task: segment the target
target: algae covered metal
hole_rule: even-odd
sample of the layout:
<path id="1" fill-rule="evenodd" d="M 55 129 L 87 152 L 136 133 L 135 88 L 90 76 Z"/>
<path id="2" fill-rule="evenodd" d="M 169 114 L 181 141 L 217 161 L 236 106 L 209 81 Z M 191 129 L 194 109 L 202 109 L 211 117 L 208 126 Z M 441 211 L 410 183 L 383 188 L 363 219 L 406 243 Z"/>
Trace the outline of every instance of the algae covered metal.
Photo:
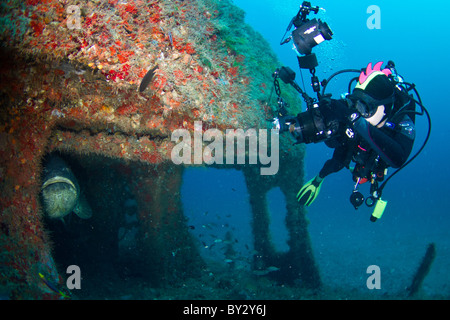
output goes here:
<path id="1" fill-rule="evenodd" d="M 194 130 L 194 121 L 201 121 L 203 132 L 212 128 L 224 132 L 228 129 L 265 129 L 274 109 L 269 101 L 273 70 L 279 64 L 265 40 L 243 22 L 243 12 L 228 1 L 124 1 L 112 0 L 105 2 L 87 1 L 71 7 L 60 1 L 29 1 L 2 3 L 0 63 L 1 72 L 0 155 L 1 214 L 0 218 L 1 286 L 8 287 L 8 298 L 63 298 L 42 284 L 42 273 L 48 283 L 64 284 L 61 265 L 68 262 L 68 250 L 84 272 L 99 272 L 89 261 L 101 266 L 118 265 L 122 276 L 129 277 L 138 272 L 153 285 L 178 283 L 203 274 L 205 266 L 194 243 L 184 216 L 180 193 L 184 167 L 173 163 L 170 155 L 175 145 L 170 136 L 177 129 Z M 254 218 L 253 235 L 258 258 L 255 270 L 265 270 L 274 266 L 268 276 L 290 284 L 298 279 L 304 288 L 320 287 L 320 277 L 313 258 L 303 209 L 294 200 L 297 186 L 290 177 L 303 177 L 303 149 L 280 137 L 280 171 L 274 176 L 260 177 L 260 166 L 250 164 L 226 166 L 244 171 Z M 275 252 L 267 231 L 269 222 L 265 196 L 269 189 L 280 186 L 287 199 L 287 222 L 290 250 L 286 253 Z M 125 250 L 118 234 L 125 222 L 123 203 L 130 199 L 136 203 L 133 221 L 133 250 Z M 48 221 L 49 216 L 71 218 L 71 225 L 65 229 L 56 221 Z M 287 90 L 294 112 L 300 110 L 300 103 L 294 92 Z M 67 163 L 44 161 L 55 154 L 61 155 Z M 73 211 L 84 220 L 68 214 Z M 56 205 L 55 198 L 63 202 Z"/>

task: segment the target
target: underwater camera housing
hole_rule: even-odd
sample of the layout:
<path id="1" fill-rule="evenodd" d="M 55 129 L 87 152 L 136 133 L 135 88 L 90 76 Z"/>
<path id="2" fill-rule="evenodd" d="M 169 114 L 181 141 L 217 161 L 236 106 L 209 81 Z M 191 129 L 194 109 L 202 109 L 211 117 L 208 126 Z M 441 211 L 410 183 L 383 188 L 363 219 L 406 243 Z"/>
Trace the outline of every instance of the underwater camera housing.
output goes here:
<path id="1" fill-rule="evenodd" d="M 323 22 L 319 19 L 314 19 L 302 22 L 301 22 L 297 28 L 292 32 L 292 37 L 296 48 L 299 53 L 304 55 L 308 55 L 312 53 L 312 48 L 325 41 L 326 40 L 331 40 L 333 34 L 327 23 Z M 293 25 L 296 25 L 295 21 Z"/>
<path id="2" fill-rule="evenodd" d="M 307 144 L 312 143 L 318 143 L 326 140 L 333 136 L 335 132 L 328 123 L 326 124 L 319 105 L 316 103 L 313 107 L 303 112 L 298 114 L 295 120 L 290 126 L 290 131 L 293 136 L 296 140 L 296 144 L 303 143 Z"/>
<path id="3" fill-rule="evenodd" d="M 289 130 L 296 139 L 298 143 L 316 143 L 321 142 L 331 137 L 335 131 L 333 123 L 325 123 L 319 104 L 316 99 L 309 97 L 295 82 L 295 72 L 288 67 L 283 67 L 276 70 L 274 74 L 274 83 L 278 97 L 278 114 L 281 118 L 274 118 L 274 127 L 282 130 Z M 317 14 L 321 8 L 317 6 L 313 7 L 309 1 L 303 1 L 297 14 L 292 18 L 282 39 L 280 45 L 285 44 L 293 40 L 295 49 L 298 55 L 298 60 L 300 69 L 309 69 L 312 75 L 311 84 L 313 89 L 317 94 L 319 101 L 323 98 L 320 96 L 321 84 L 318 78 L 315 74 L 315 69 L 318 65 L 316 54 L 312 53 L 313 48 L 326 40 L 331 40 L 333 33 L 327 23 L 324 22 L 319 19 L 308 19 L 309 14 L 313 13 Z M 292 85 L 302 96 L 306 103 L 307 109 L 305 112 L 301 113 L 295 118 L 283 119 L 283 114 L 282 110 L 285 110 L 285 103 L 281 100 L 278 78 L 282 79 L 284 83 Z M 288 38 L 284 38 L 294 25 L 295 29 Z"/>
<path id="4" fill-rule="evenodd" d="M 279 103 L 278 113 L 279 117 L 275 118 L 273 123 L 274 127 L 282 132 L 289 131 L 296 140 L 296 144 L 305 143 L 305 144 L 314 143 L 318 143 L 326 140 L 337 134 L 337 130 L 339 127 L 339 122 L 334 120 L 327 122 L 321 109 L 320 103 L 316 102 L 305 93 L 301 89 L 295 81 L 295 73 L 291 68 L 284 66 L 275 71 L 274 76 L 275 87 L 280 100 L 282 101 L 281 108 Z M 286 116 L 286 104 L 280 97 L 281 92 L 280 91 L 277 79 L 280 78 L 284 83 L 292 85 L 298 92 L 300 92 L 307 103 L 307 110 L 298 114 L 296 117 Z"/>
<path id="5" fill-rule="evenodd" d="M 282 45 L 293 40 L 295 48 L 299 56 L 298 57 L 300 68 L 305 69 L 313 69 L 318 65 L 316 56 L 312 52 L 313 48 L 326 40 L 331 40 L 333 33 L 327 23 L 322 21 L 319 19 L 314 19 L 310 20 L 306 17 L 312 12 L 317 14 L 320 8 L 318 6 L 312 7 L 310 2 L 304 1 L 300 7 L 299 12 L 293 18 L 289 24 L 283 39 L 288 31 L 294 26 L 295 28 L 290 37 L 282 40 L 280 43 Z"/>
<path id="6" fill-rule="evenodd" d="M 331 40 L 333 33 L 327 23 L 316 19 L 309 20 L 307 17 L 312 12 L 318 14 L 320 7 L 312 7 L 310 1 L 304 1 L 300 7 L 299 11 L 292 21 L 295 28 L 291 35 L 296 50 L 299 55 L 298 60 L 300 68 L 313 70 L 318 64 L 316 56 L 312 52 L 313 48 L 326 40 Z M 298 114 L 296 123 L 293 127 L 292 134 L 296 139 L 298 143 L 316 143 L 321 142 L 329 138 L 334 133 L 325 122 L 319 104 L 314 103 L 310 100 L 308 104 L 308 109 L 304 112 Z M 315 92 L 320 91 L 320 83 L 313 73 L 312 86 Z"/>
<path id="7" fill-rule="evenodd" d="M 310 108 L 304 112 L 297 114 L 297 122 L 294 126 L 292 133 L 297 142 L 295 143 L 318 143 L 326 140 L 332 136 L 335 131 L 330 128 L 330 126 L 325 123 L 320 108 L 320 106 L 316 104 L 313 108 Z"/>

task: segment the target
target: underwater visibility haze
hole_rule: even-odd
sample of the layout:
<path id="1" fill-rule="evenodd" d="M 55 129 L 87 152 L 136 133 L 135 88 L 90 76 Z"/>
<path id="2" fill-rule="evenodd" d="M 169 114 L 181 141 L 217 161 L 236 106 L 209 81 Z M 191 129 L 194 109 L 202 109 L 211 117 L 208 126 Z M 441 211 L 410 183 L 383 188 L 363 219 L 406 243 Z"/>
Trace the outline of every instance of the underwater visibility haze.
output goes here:
<path id="1" fill-rule="evenodd" d="M 0 300 L 41 299 L 248 300 L 313 299 L 450 299 L 450 241 L 448 143 L 449 129 L 447 101 L 450 47 L 445 31 L 450 4 L 443 1 L 419 1 L 315 1 L 283 0 L 88 1 L 66 5 L 59 1 L 9 1 L 0 5 L 0 107 Z M 301 187 L 317 175 L 334 151 L 324 143 L 298 143 L 290 134 L 270 130 L 283 115 L 275 97 L 279 92 L 287 104 L 287 113 L 294 116 L 306 110 L 306 96 L 315 98 L 309 69 L 299 69 L 298 54 L 292 42 L 280 45 L 296 29 L 316 18 L 328 24 L 333 37 L 320 40 L 326 32 L 324 25 L 311 51 L 318 58 L 314 73 L 319 82 L 344 69 L 366 70 L 369 63 L 384 62 L 379 74 L 391 60 L 404 81 L 414 84 L 431 119 L 431 124 L 424 113 L 415 115 L 415 141 L 410 157 L 421 153 L 386 183 L 382 196 L 387 203 L 383 215 L 373 223 L 370 219 L 375 207 L 351 205 L 356 183 L 346 168 L 325 178 L 313 203 L 307 207 L 296 201 Z M 356 73 L 339 75 L 327 84 L 327 92 L 339 99 Z M 227 144 L 230 134 L 246 131 L 249 151 Z M 297 88 L 277 80 L 284 65 L 294 71 Z M 290 22 L 302 8 L 313 8 L 296 25 L 285 32 Z M 370 182 L 356 186 L 367 197 Z M 270 166 L 274 174 L 261 174 Z M 305 31 L 306 36 L 318 30 L 310 28 Z M 389 167 L 387 178 L 396 170 Z"/>
<path id="2" fill-rule="evenodd" d="M 444 98 L 450 70 L 448 59 L 450 48 L 445 40 L 447 36 L 433 30 L 444 28 L 449 4 L 443 1 L 430 1 L 426 6 L 437 10 L 423 11 L 423 3 L 419 1 L 313 1 L 311 5 L 326 8 L 315 17 L 326 21 L 334 32 L 333 39 L 314 48 L 319 61 L 317 69 L 321 81 L 340 69 L 363 68 L 370 62 L 394 60 L 398 71 L 406 80 L 415 84 L 432 118 L 432 132 L 426 147 L 418 157 L 389 182 L 384 192 L 388 204 L 384 217 L 374 224 L 366 222 L 372 210 L 361 206 L 356 212 L 348 200 L 354 183 L 347 169 L 326 178 L 319 197 L 308 210 L 309 228 L 315 254 L 319 262 L 322 278 L 341 287 L 365 289 L 361 279 L 366 279 L 366 268 L 371 264 L 380 265 L 382 276 L 381 291 L 392 293 L 402 291 L 407 287 L 429 243 L 436 243 L 437 254 L 431 270 L 424 282 L 424 288 L 430 294 L 449 298 L 449 278 L 446 271 L 449 265 L 449 234 L 450 220 L 447 213 L 449 205 L 447 181 L 450 177 L 450 171 L 446 169 L 449 155 L 447 144 L 449 111 Z M 246 11 L 246 21 L 264 36 L 285 65 L 289 66 L 299 74 L 296 58 L 291 45 L 279 46 L 282 34 L 298 8 L 300 2 L 290 0 L 281 2 L 236 0 L 234 2 Z M 333 150 L 322 144 L 311 144 L 306 147 L 305 168 L 307 180 L 318 172 L 326 160 L 331 158 Z M 426 137 L 428 125 L 425 117 L 417 117 L 416 143 L 412 155 L 418 150 Z M 377 5 L 381 13 L 381 29 L 369 29 L 366 22 L 374 12 L 366 10 L 372 5 Z M 347 79 L 338 86 L 332 88 L 333 98 L 345 92 Z M 309 82 L 309 72 L 304 70 L 303 76 L 307 87 Z"/>

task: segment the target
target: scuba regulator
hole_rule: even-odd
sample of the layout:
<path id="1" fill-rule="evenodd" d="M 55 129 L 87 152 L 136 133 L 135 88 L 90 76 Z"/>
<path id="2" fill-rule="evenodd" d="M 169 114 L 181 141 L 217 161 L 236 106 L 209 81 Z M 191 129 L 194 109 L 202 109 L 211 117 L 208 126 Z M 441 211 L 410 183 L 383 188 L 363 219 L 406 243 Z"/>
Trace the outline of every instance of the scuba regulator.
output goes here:
<path id="1" fill-rule="evenodd" d="M 319 44 L 332 38 L 333 33 L 327 23 L 317 19 L 308 19 L 309 13 L 317 14 L 321 8 L 317 7 L 312 7 L 310 2 L 304 0 L 297 15 L 292 18 L 282 39 L 280 45 L 293 41 L 300 69 L 309 69 L 311 74 L 311 84 L 313 91 L 317 94 L 317 98 L 311 98 L 295 81 L 295 72 L 288 67 L 280 67 L 273 73 L 274 87 L 277 97 L 277 115 L 273 120 L 273 129 L 278 129 L 280 133 L 289 131 L 296 140 L 296 144 L 303 143 L 307 144 L 323 142 L 344 134 L 351 140 L 356 136 L 350 127 L 343 131 L 339 130 L 339 125 L 336 121 L 325 118 L 321 102 L 330 98 L 331 94 L 325 94 L 326 87 L 334 77 L 344 73 L 354 73 L 359 74 L 349 82 L 348 92 L 345 96 L 346 100 L 350 102 L 352 98 L 360 99 L 351 95 L 353 82 L 358 81 L 358 75 L 366 69 L 347 69 L 336 72 L 321 82 L 315 74 L 315 69 L 318 65 L 317 58 L 312 49 Z M 388 77 L 400 94 L 407 97 L 409 102 L 395 112 L 394 117 L 407 114 L 413 117 L 417 115 L 426 115 L 428 122 L 428 132 L 424 142 L 418 152 L 392 174 L 379 186 L 379 182 L 383 181 L 387 173 L 386 166 L 379 165 L 381 169 L 373 168 L 365 168 L 366 172 L 362 174 L 357 171 L 353 171 L 356 183 L 349 200 L 356 209 L 365 203 L 369 207 L 375 207 L 370 219 L 373 223 L 383 215 L 387 202 L 381 199 L 382 192 L 387 182 L 420 154 L 428 141 L 431 130 L 431 121 L 430 116 L 423 104 L 414 84 L 405 82 L 398 73 L 393 62 L 389 61 L 386 67 L 393 73 Z M 281 96 L 279 79 L 293 87 L 302 97 L 306 104 L 306 110 L 296 116 L 288 116 L 288 105 Z M 363 180 L 371 182 L 370 191 L 370 196 L 366 198 L 356 189 Z M 359 101 L 370 106 L 372 101 L 363 100 Z M 373 159 L 375 163 L 381 162 L 379 156 Z M 295 26 L 290 36 L 286 38 L 286 34 Z M 416 104 L 420 107 L 420 112 L 416 111 Z M 414 92 L 417 99 L 413 97 L 410 91 Z"/>

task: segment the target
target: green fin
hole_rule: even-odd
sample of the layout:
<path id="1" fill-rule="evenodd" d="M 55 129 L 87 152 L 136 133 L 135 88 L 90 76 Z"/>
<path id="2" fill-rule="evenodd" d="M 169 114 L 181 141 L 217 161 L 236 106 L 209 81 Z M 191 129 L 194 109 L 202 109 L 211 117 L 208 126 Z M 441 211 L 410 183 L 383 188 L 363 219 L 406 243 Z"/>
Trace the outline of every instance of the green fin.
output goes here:
<path id="1" fill-rule="evenodd" d="M 297 201 L 302 205 L 308 206 L 312 204 L 318 195 L 320 191 L 322 183 L 323 183 L 323 179 L 318 183 L 317 184 L 316 177 L 314 177 L 314 178 L 308 181 L 300 190 L 297 195 Z"/>

